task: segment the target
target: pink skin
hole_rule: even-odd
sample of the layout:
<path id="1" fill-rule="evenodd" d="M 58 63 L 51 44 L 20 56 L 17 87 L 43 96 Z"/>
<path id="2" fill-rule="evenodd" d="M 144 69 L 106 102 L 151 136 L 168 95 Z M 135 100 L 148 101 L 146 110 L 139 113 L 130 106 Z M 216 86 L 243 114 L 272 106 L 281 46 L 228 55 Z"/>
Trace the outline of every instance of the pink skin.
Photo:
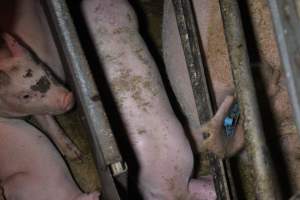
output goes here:
<path id="1" fill-rule="evenodd" d="M 1 78 L 0 99 L 1 102 L 0 107 L 0 116 L 17 117 L 33 114 L 39 115 L 48 114 L 60 114 L 66 112 L 73 106 L 74 102 L 72 93 L 56 81 L 49 71 L 40 63 L 34 61 L 29 52 L 22 46 L 11 36 L 7 33 L 3 34 L 3 38 L 6 44 L 6 48 L 1 49 L 2 57 L 0 61 Z"/>
<path id="2" fill-rule="evenodd" d="M 4 193 L 7 200 L 13 200 L 17 199 L 22 200 L 29 200 L 33 199 L 46 200 L 95 200 L 99 199 L 99 193 L 95 192 L 90 194 L 83 194 L 76 185 L 72 178 L 64 161 L 50 142 L 40 131 L 22 120 L 0 118 L 0 144 L 1 148 L 0 155 L 0 161 L 1 165 L 0 172 L 0 186 L 3 187 Z"/>
<path id="3" fill-rule="evenodd" d="M 236 137 L 231 138 L 225 138 L 220 130 L 215 129 L 215 123 L 213 122 L 201 127 L 198 116 L 188 72 L 182 47 L 173 6 L 171 0 L 165 0 L 163 22 L 163 30 L 162 35 L 164 59 L 167 72 L 173 90 L 187 120 L 186 126 L 190 129 L 191 133 L 197 144 L 199 151 L 211 151 L 221 158 L 232 156 L 238 152 L 244 145 L 244 132 L 241 126 L 239 125 L 236 132 Z M 211 80 L 214 94 L 218 107 L 221 104 L 227 95 L 232 95 L 234 90 L 229 60 L 224 33 L 219 4 L 218 0 L 193 0 L 193 5 L 195 10 L 197 22 L 201 38 L 201 44 L 204 51 L 205 60 L 208 66 L 210 76 L 208 80 Z M 203 130 L 210 133 L 210 137 L 204 140 L 202 134 Z"/>
<path id="4" fill-rule="evenodd" d="M 193 167 L 193 156 L 191 148 L 183 129 L 172 110 L 156 66 L 144 42 L 138 32 L 137 20 L 134 12 L 129 4 L 126 0 L 85 0 L 82 4 L 83 13 L 98 54 L 101 60 L 102 66 L 117 104 L 128 133 L 129 139 L 135 152 L 140 169 L 138 176 L 138 185 L 142 194 L 145 199 L 162 199 L 166 200 L 183 199 L 216 199 L 212 179 L 207 177 L 197 180 L 191 178 Z M 217 115 L 211 120 L 210 124 L 214 124 L 214 130 L 220 130 L 224 116 L 228 110 L 234 99 L 232 96 L 227 97 Z"/>
<path id="5" fill-rule="evenodd" d="M 5 117 L 20 117 L 30 115 L 35 115 L 35 118 L 40 122 L 41 128 L 45 130 L 57 145 L 62 152 L 62 154 L 72 159 L 77 159 L 81 157 L 80 152 L 74 144 L 66 137 L 61 129 L 56 122 L 54 118 L 49 116 L 59 114 L 66 112 L 72 108 L 74 104 L 74 99 L 73 94 L 55 80 L 55 79 L 48 69 L 39 61 L 34 60 L 28 50 L 24 47 L 10 35 L 5 32 L 2 36 L 5 43 L 4 47 L 0 51 L 0 71 L 1 75 L 0 100 L 0 116 Z M 47 124 L 56 124 L 49 126 Z"/>
<path id="6" fill-rule="evenodd" d="M 12 33 L 16 35 L 30 47 L 37 55 L 41 60 L 51 67 L 55 74 L 59 79 L 63 81 L 65 80 L 65 76 L 62 64 L 59 58 L 58 52 L 55 45 L 50 29 L 46 20 L 44 12 L 40 4 L 40 0 L 18 0 L 14 1 L 4 0 L 0 2 L 0 13 L 2 13 L 0 21 L 0 30 Z"/>
<path id="7" fill-rule="evenodd" d="M 74 182 L 64 162 L 56 150 L 43 134 L 30 125 L 20 120 L 15 120 L 1 119 L 0 125 L 2 132 L 0 132 L 1 144 L 0 160 L 1 164 L 0 173 L 0 186 L 4 187 L 6 198 L 7 200 L 20 199 L 49 199 L 94 200 L 99 199 L 99 193 L 95 192 L 90 194 L 85 194 L 80 191 Z M 64 155 L 71 159 L 76 159 L 80 158 L 80 152 L 69 139 L 65 135 L 54 119 L 50 114 L 61 114 L 71 109 L 74 104 L 73 94 L 67 90 L 55 80 L 47 68 L 38 61 L 33 59 L 28 51 L 13 37 L 7 34 L 3 34 L 3 38 L 6 46 L 0 49 L 0 69 L 2 75 L 0 105 L 1 110 L 0 116 L 9 117 L 17 117 L 29 115 L 34 115 L 42 129 L 46 131 Z M 25 1 L 19 0 L 12 10 L 2 5 L 3 3 L 7 5 L 8 1 L 1 1 L 0 9 L 3 9 L 5 14 L 0 18 L 0 26 L 2 30 L 10 31 L 22 39 L 22 41 L 30 45 L 31 48 L 46 64 L 57 67 L 52 69 L 60 78 L 64 79 L 64 73 L 48 27 L 45 23 L 45 19 L 37 0 L 33 0 Z M 47 89 L 44 87 L 30 87 L 36 85 L 41 78 L 46 83 L 51 86 Z"/>
<path id="8" fill-rule="evenodd" d="M 43 10 L 38 0 L 21 0 L 11 1 L 5 0 L 0 2 L 0 12 L 4 14 L 0 17 L 0 30 L 12 33 L 22 40 L 46 65 L 50 67 L 55 74 L 61 81 L 65 81 L 65 76 L 62 64 L 60 60 L 56 47 Z M 38 121 L 45 121 L 47 123 L 40 124 L 42 129 L 55 141 L 60 141 L 56 143 L 62 154 L 66 156 L 70 159 L 80 159 L 81 154 L 77 147 L 66 136 L 53 117 L 44 117 L 44 114 L 59 114 L 70 110 L 74 103 L 73 96 L 68 90 L 66 94 L 65 88 L 61 87 L 53 87 L 55 92 L 48 92 L 47 98 L 48 100 L 43 99 L 39 104 L 44 103 L 42 110 L 37 106 L 30 106 L 27 104 L 25 109 L 16 111 L 15 108 L 19 107 L 19 102 L 12 101 L 9 106 L 7 102 L 3 107 L 7 108 L 6 113 L 2 116 L 31 115 L 35 115 Z M 57 125 L 54 126 L 48 126 L 48 123 Z M 18 88 L 24 84 L 19 84 Z M 37 68 L 42 69 L 38 65 Z M 0 60 L 1 58 L 1 52 L 0 54 Z M 24 80 L 18 79 L 19 81 Z"/>

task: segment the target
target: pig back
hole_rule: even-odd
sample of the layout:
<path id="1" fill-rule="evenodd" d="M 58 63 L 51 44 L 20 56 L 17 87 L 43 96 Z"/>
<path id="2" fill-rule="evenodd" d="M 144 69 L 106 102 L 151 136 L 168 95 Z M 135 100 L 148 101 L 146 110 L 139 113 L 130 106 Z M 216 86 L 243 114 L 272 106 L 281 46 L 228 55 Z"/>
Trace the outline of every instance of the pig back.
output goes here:
<path id="1" fill-rule="evenodd" d="M 81 193 L 75 184 L 62 158 L 54 147 L 46 137 L 39 131 L 24 121 L 15 119 L 8 119 L 0 118 L 0 144 L 1 148 L 0 155 L 0 161 L 1 165 L 0 172 L 0 181 L 7 199 L 11 199 L 18 198 L 26 200 L 34 197 L 36 199 L 57 199 L 61 200 L 80 195 Z"/>

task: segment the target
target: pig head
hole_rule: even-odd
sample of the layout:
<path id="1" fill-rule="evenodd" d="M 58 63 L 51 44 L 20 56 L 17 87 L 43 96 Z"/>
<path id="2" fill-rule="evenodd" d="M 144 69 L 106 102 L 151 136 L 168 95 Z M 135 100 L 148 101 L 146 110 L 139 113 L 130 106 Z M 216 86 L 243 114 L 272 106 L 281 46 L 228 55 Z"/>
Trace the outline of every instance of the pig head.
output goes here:
<path id="1" fill-rule="evenodd" d="M 19 117 L 29 115 L 38 115 L 49 114 L 54 115 L 63 113 L 72 108 L 74 101 L 72 93 L 60 84 L 53 76 L 43 62 L 38 59 L 15 38 L 7 33 L 2 33 L 3 43 L 0 49 L 0 116 L 9 117 Z"/>

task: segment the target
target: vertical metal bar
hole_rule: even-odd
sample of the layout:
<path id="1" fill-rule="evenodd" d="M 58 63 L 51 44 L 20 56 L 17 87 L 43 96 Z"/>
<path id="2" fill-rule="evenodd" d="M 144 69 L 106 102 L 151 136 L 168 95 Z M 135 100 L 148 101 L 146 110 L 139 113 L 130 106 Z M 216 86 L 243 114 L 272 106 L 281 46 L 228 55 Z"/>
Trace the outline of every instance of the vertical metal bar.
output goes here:
<path id="1" fill-rule="evenodd" d="M 253 80 L 251 73 L 245 38 L 238 5 L 237 0 L 220 0 L 221 11 L 224 24 L 226 38 L 233 76 L 236 89 L 241 109 L 241 113 L 244 120 L 244 125 L 246 140 L 246 149 L 252 161 L 253 165 L 254 178 L 255 182 L 253 186 L 255 189 L 255 198 L 263 200 L 277 199 L 281 199 L 279 189 L 277 186 L 277 182 L 268 149 L 267 148 L 262 127 Z M 251 172 L 249 170 L 248 175 L 251 176 Z"/>
<path id="2" fill-rule="evenodd" d="M 47 0 L 41 2 L 44 7 L 51 29 L 56 40 L 56 44 L 60 53 L 63 63 L 67 66 L 77 97 L 77 102 L 82 108 L 86 122 L 90 130 L 88 133 L 91 139 L 91 143 L 96 161 L 96 165 L 99 173 L 102 184 L 102 198 L 112 200 L 119 200 L 120 198 L 118 193 L 109 167 L 116 168 L 121 165 L 122 159 L 115 141 L 105 112 L 98 92 L 92 77 L 92 75 L 82 49 L 72 20 L 67 6 L 65 0 Z"/>
<path id="3" fill-rule="evenodd" d="M 200 123 L 203 124 L 213 117 L 213 113 L 212 104 L 211 100 L 205 71 L 202 60 L 199 44 L 199 40 L 197 30 L 193 13 L 192 5 L 190 0 L 173 0 L 173 4 L 175 11 L 176 18 L 179 31 L 187 65 L 189 73 L 199 118 Z M 227 200 L 231 199 L 229 184 L 229 182 L 226 177 L 226 172 L 224 164 L 221 160 L 217 159 L 215 155 L 209 153 L 209 159 L 214 180 L 217 195 L 219 200 Z M 235 190 L 231 190 L 232 193 Z"/>
<path id="4" fill-rule="evenodd" d="M 293 110 L 298 131 L 299 135 L 300 125 L 300 67 L 300 24 L 299 17 L 297 13 L 297 8 L 296 4 L 294 0 L 268 0 L 272 16 L 273 23 L 277 39 L 277 42 L 279 49 L 281 57 L 281 61 L 286 75 L 288 86 L 289 95 L 294 109 Z"/>

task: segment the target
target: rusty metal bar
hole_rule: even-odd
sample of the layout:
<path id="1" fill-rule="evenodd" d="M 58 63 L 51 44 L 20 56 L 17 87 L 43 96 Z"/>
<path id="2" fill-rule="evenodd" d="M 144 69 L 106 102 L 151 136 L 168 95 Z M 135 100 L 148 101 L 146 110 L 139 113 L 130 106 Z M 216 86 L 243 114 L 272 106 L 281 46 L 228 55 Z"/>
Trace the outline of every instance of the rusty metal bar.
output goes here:
<path id="1" fill-rule="evenodd" d="M 238 4 L 236 0 L 220 0 L 221 11 L 224 25 L 225 33 L 234 81 L 241 109 L 241 113 L 244 120 L 244 127 L 246 139 L 246 149 L 252 163 L 252 169 L 247 169 L 245 179 L 250 176 L 254 176 L 254 182 L 253 186 L 255 190 L 254 198 L 260 200 L 281 199 L 281 195 L 277 186 L 277 182 L 268 149 L 267 149 L 262 126 L 253 80 L 251 73 L 245 38 Z M 242 180 L 245 177 L 241 177 Z"/>
<path id="2" fill-rule="evenodd" d="M 173 0 L 173 4 L 175 11 L 176 18 L 178 27 L 185 56 L 185 58 L 189 73 L 199 118 L 200 123 L 203 124 L 213 117 L 213 112 L 212 103 L 210 97 L 210 92 L 208 87 L 208 83 L 206 77 L 208 76 L 204 67 L 201 55 L 199 44 L 200 40 L 198 36 L 197 27 L 195 21 L 195 17 L 192 6 L 190 0 Z M 208 158 L 210 162 L 211 169 L 213 176 L 217 195 L 219 200 L 229 200 L 235 198 L 233 181 L 229 181 L 226 172 L 230 174 L 230 169 L 226 169 L 225 164 L 222 160 L 216 158 L 216 156 L 212 154 L 209 154 Z"/>
<path id="3" fill-rule="evenodd" d="M 294 0 L 268 0 L 270 9 L 271 11 L 274 28 L 276 34 L 278 47 L 280 52 L 281 60 L 283 67 L 285 71 L 288 87 L 289 95 L 294 109 L 293 110 L 296 124 L 298 129 L 298 133 L 300 134 L 300 81 L 299 77 L 300 75 L 300 24 L 299 17 L 297 11 L 297 6 Z"/>
<path id="4" fill-rule="evenodd" d="M 59 51 L 61 56 L 61 58 L 69 73 L 77 99 L 77 105 L 80 105 L 84 115 L 86 124 L 89 129 L 88 133 L 96 162 L 96 164 L 102 184 L 102 199 L 119 200 L 120 198 L 113 179 L 113 175 L 115 175 L 126 172 L 126 168 L 123 167 L 123 161 L 113 135 L 98 92 L 78 38 L 74 25 L 67 6 L 65 0 L 47 0 L 41 2 L 44 8 Z"/>

